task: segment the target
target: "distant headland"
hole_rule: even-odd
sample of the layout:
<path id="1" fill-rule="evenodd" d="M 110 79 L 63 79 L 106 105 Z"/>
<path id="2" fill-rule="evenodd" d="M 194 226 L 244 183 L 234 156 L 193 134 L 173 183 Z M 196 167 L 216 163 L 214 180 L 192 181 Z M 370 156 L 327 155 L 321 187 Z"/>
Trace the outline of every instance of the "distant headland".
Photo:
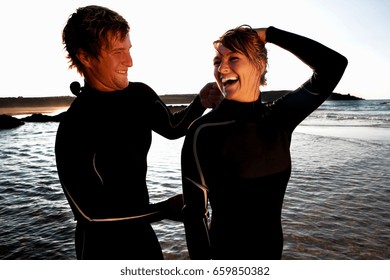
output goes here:
<path id="1" fill-rule="evenodd" d="M 57 96 L 53 97 L 12 97 L 0 98 L 0 114 L 8 114 L 13 115 L 18 110 L 25 111 L 20 114 L 28 114 L 30 110 L 32 113 L 45 113 L 47 108 L 59 107 L 57 108 L 67 107 L 71 104 L 75 97 L 76 96 Z M 196 94 L 168 94 L 166 95 L 160 95 L 160 97 L 166 104 L 175 105 L 181 105 L 190 103 L 192 101 Z M 281 90 L 279 91 L 263 91 L 261 97 L 266 102 L 271 102 L 291 91 L 285 90 Z M 332 93 L 328 99 L 329 100 L 360 100 L 363 98 L 356 97 L 350 94 Z"/>
<path id="2" fill-rule="evenodd" d="M 271 102 L 285 95 L 290 92 L 292 91 L 288 90 L 279 90 L 277 91 L 264 91 L 261 93 L 261 97 L 263 101 L 267 102 Z M 328 98 L 327 100 L 364 100 L 363 98 L 357 97 L 350 94 L 349 94 L 332 93 Z"/>

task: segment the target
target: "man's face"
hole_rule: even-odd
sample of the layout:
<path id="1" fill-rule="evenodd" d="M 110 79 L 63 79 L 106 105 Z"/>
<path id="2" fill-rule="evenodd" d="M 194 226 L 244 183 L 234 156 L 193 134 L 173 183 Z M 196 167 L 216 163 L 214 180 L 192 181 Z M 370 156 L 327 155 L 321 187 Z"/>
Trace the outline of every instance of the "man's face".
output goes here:
<path id="1" fill-rule="evenodd" d="M 88 67 L 86 67 L 84 75 L 88 83 L 95 89 L 108 92 L 117 90 L 121 90 L 127 87 L 129 82 L 128 79 L 128 68 L 133 66 L 133 62 L 130 53 L 131 43 L 129 33 L 124 40 L 120 40 L 115 36 L 109 36 L 109 45 L 102 49 L 99 56 L 99 59 L 93 58 L 90 61 Z"/>

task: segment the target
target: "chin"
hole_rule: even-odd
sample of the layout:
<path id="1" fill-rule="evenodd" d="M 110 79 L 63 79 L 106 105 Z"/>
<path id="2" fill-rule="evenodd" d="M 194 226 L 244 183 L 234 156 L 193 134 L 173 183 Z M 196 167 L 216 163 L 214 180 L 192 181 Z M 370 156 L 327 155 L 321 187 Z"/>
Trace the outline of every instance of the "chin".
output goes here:
<path id="1" fill-rule="evenodd" d="M 122 90 L 126 88 L 129 84 L 129 81 L 128 81 L 121 83 L 120 87 L 121 89 Z"/>
<path id="2" fill-rule="evenodd" d="M 238 96 L 236 92 L 228 91 L 229 92 L 225 92 L 227 91 L 223 92 L 225 98 L 231 100 L 236 100 Z"/>

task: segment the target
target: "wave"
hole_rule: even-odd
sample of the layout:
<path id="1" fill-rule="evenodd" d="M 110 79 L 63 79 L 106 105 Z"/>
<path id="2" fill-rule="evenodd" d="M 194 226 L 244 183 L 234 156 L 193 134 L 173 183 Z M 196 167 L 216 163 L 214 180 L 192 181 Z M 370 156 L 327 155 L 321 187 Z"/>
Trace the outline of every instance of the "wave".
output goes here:
<path id="1" fill-rule="evenodd" d="M 373 122 L 379 123 L 388 124 L 390 123 L 390 115 L 386 114 L 342 114 L 326 112 L 327 113 L 317 114 L 312 114 L 308 119 L 326 120 L 339 121 L 351 121 L 351 120 L 355 121 L 368 122 L 367 124 L 369 125 Z"/>

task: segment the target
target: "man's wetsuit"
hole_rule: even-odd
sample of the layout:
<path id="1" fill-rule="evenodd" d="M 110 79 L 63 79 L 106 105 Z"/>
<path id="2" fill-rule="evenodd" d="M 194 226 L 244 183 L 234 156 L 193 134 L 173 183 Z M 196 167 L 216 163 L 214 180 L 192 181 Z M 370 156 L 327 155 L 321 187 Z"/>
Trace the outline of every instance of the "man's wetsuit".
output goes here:
<path id="1" fill-rule="evenodd" d="M 152 130 L 169 139 L 175 139 L 183 136 L 191 122 L 201 115 L 205 110 L 201 104 L 199 96 L 183 111 L 172 114 L 152 89 L 143 83 L 130 83 L 125 90 L 113 92 L 99 92 L 86 85 L 67 111 L 58 128 L 55 149 L 58 173 L 64 191 L 77 221 L 76 236 L 76 251 L 78 259 L 163 259 L 162 253 L 158 240 L 149 222 L 161 220 L 164 203 L 151 205 L 146 184 L 147 156 L 151 143 Z"/>
<path id="2" fill-rule="evenodd" d="M 296 126 L 325 101 L 341 79 L 347 64 L 346 58 L 330 49 L 307 38 L 271 27 L 266 32 L 267 41 L 291 52 L 314 70 L 313 76 L 299 88 L 271 104 L 264 104 L 260 100 L 250 103 L 242 103 L 224 99 L 218 108 L 194 122 L 187 134 L 182 151 L 182 168 L 183 190 L 185 207 L 183 211 L 188 249 L 192 259 L 281 259 L 283 244 L 283 236 L 281 222 L 281 212 L 284 195 L 291 171 L 290 146 L 292 133 Z M 208 226 L 208 199 L 211 207 L 211 222 Z"/>

